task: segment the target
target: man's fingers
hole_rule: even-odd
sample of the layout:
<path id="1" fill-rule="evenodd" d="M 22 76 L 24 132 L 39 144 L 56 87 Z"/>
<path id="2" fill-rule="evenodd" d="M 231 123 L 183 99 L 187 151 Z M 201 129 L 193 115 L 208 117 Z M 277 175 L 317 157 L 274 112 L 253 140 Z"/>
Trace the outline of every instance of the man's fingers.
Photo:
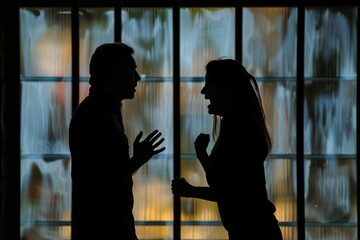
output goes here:
<path id="1" fill-rule="evenodd" d="M 136 135 L 135 142 L 140 142 L 141 136 L 142 138 L 143 133 L 141 130 L 137 136 Z"/>
<path id="2" fill-rule="evenodd" d="M 153 154 L 154 152 L 154 155 L 159 153 L 165 150 L 166 148 L 167 147 L 163 147 L 157 150 L 154 150 Z"/>
<path id="3" fill-rule="evenodd" d="M 161 138 L 159 141 L 154 144 L 153 145 L 154 148 L 158 147 L 163 141 L 164 143 L 164 138 Z"/>
<path id="4" fill-rule="evenodd" d="M 158 135 L 161 135 L 161 132 L 157 131 L 159 130 L 155 130 L 149 134 L 145 139 L 144 141 L 151 141 L 154 137 L 158 138 Z"/>

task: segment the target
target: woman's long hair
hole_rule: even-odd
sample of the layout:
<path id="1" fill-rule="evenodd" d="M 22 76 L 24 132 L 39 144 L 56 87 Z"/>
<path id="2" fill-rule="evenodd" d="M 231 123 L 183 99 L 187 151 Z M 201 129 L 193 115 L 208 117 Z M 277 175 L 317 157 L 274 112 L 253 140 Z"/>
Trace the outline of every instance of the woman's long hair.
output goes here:
<path id="1" fill-rule="evenodd" d="M 229 85 L 228 91 L 232 91 L 227 96 L 233 96 L 234 100 L 232 101 L 244 101 L 244 104 L 248 104 L 248 112 L 250 117 L 255 121 L 262 133 L 266 142 L 266 155 L 269 154 L 272 148 L 272 143 L 266 122 L 266 118 L 258 85 L 256 79 L 250 74 L 248 72 L 240 62 L 232 59 L 217 59 L 209 62 L 206 66 L 206 74 L 211 76 L 211 81 L 215 81 L 220 83 Z M 213 134 L 214 140 L 218 137 L 219 129 L 219 121 L 222 117 L 214 115 Z M 240 106 L 244 105 L 239 104 Z"/>

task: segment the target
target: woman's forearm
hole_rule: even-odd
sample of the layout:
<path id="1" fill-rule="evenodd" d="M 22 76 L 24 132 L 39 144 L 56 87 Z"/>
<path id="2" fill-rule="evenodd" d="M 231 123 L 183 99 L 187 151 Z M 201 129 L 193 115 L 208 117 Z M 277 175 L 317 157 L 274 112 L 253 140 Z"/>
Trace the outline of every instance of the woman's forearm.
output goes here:
<path id="1" fill-rule="evenodd" d="M 194 186 L 191 192 L 191 197 L 205 200 L 212 201 L 216 201 L 216 199 L 213 193 L 211 188 L 210 187 Z"/>
<path id="2" fill-rule="evenodd" d="M 197 154 L 197 157 L 202 166 L 205 171 L 207 171 L 208 167 L 209 157 L 207 153 L 203 153 L 201 154 Z"/>

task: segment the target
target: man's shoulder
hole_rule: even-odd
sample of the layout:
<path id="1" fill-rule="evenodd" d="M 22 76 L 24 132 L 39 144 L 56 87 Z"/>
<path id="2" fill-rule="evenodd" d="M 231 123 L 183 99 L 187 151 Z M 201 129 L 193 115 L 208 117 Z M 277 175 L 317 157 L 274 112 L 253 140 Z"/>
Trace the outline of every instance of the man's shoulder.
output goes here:
<path id="1" fill-rule="evenodd" d="M 95 98 L 94 98 L 87 96 L 82 100 L 78 106 L 75 111 L 75 113 L 85 113 L 100 112 L 105 110 L 104 107 L 104 106 L 101 101 L 100 101 Z"/>
<path id="2" fill-rule="evenodd" d="M 84 122 L 84 121 L 89 123 L 92 122 L 105 121 L 108 117 L 108 112 L 106 108 L 101 102 L 94 98 L 88 97 L 86 97 L 77 107 L 74 112 L 72 116 L 71 122 Z"/>

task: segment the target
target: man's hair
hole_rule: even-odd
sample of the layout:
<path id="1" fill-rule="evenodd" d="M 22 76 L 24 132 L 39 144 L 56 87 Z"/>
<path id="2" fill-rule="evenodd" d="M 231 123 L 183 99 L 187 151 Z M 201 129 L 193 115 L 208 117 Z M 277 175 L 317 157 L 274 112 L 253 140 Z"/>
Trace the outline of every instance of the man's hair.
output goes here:
<path id="1" fill-rule="evenodd" d="M 134 49 L 128 45 L 123 43 L 117 42 L 112 43 L 105 43 L 97 47 L 91 58 L 89 66 L 90 79 L 89 82 L 92 86 L 105 84 L 104 83 L 108 80 L 107 75 L 109 70 L 123 66 L 126 67 L 128 57 L 134 54 Z"/>

